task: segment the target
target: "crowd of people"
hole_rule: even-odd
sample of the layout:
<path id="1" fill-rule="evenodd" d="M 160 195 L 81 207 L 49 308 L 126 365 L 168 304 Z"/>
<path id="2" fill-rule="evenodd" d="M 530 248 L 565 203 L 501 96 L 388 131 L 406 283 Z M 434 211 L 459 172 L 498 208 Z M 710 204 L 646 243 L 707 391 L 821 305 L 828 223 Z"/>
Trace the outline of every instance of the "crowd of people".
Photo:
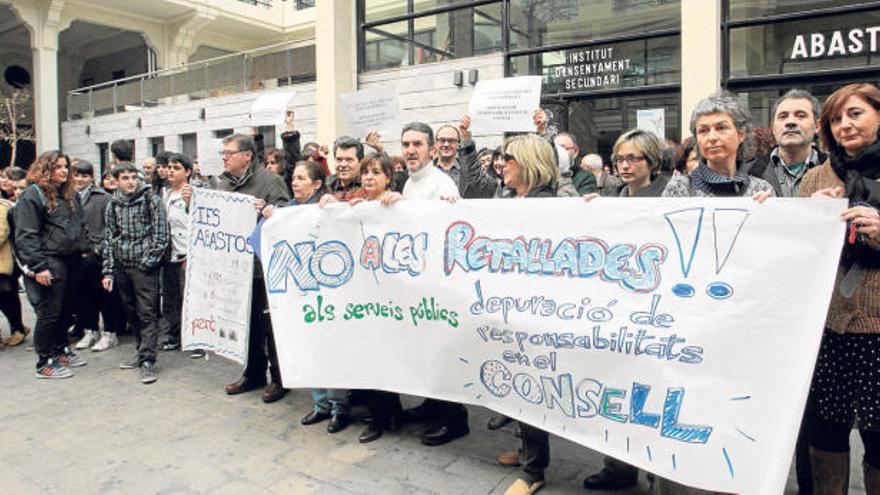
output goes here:
<path id="1" fill-rule="evenodd" d="M 44 152 L 26 171 L 8 166 L 0 176 L 0 306 L 10 325 L 9 347 L 23 344 L 31 330 L 22 324 L 20 280 L 36 315 L 33 342 L 36 354 L 35 377 L 43 379 L 68 378 L 86 362 L 80 350 L 105 351 L 118 345 L 117 333 L 129 331 L 136 337 L 136 352 L 119 367 L 138 370 L 142 383 L 156 382 L 158 351 L 180 350 L 180 318 L 187 250 L 189 205 L 196 186 L 253 195 L 258 217 L 269 219 L 278 208 L 373 201 L 386 205 L 413 199 L 454 201 L 473 198 L 616 197 L 749 197 L 759 202 L 771 197 L 847 198 L 850 206 L 840 218 L 849 225 L 796 450 L 796 467 L 800 494 L 845 494 L 849 481 L 849 433 L 856 426 L 864 443 L 864 484 L 868 494 L 880 494 L 880 157 L 880 90 L 872 84 L 849 84 L 835 91 L 823 104 L 804 90 L 790 90 L 773 105 L 770 138 L 755 139 L 748 111 L 736 96 L 721 91 L 698 102 L 688 125 L 692 136 L 675 146 L 642 129 L 624 130 L 614 144 L 608 165 L 597 153 L 584 153 L 571 133 L 548 134 L 547 116 L 541 109 L 534 112 L 535 132 L 510 136 L 496 149 L 476 150 L 468 118 L 434 129 L 422 122 L 410 122 L 401 129 L 399 157 L 386 154 L 376 132 L 362 140 L 342 136 L 329 148 L 312 142 L 301 145 L 292 110 L 288 110 L 281 149 L 264 148 L 261 135 L 234 134 L 223 139 L 223 174 L 217 177 L 201 177 L 197 163 L 184 154 L 163 152 L 135 166 L 128 141 L 113 142 L 111 170 L 97 179 L 93 165 L 56 151 Z M 427 424 L 420 441 L 427 446 L 443 445 L 469 433 L 468 410 L 461 404 L 432 399 L 405 411 L 397 394 L 378 390 L 314 389 L 313 408 L 300 419 L 303 426 L 327 422 L 327 432 L 335 433 L 349 426 L 352 404 L 366 406 L 368 422 L 358 440 L 368 444 L 404 422 Z M 240 379 L 224 388 L 229 396 L 264 388 L 261 398 L 268 404 L 285 397 L 260 263 L 255 262 L 247 365 Z M 522 475 L 507 493 L 532 494 L 541 488 L 550 459 L 549 433 L 520 421 L 521 448 L 498 456 L 500 464 L 521 467 Z M 603 469 L 583 480 L 585 489 L 616 490 L 636 485 L 639 469 L 608 456 Z M 650 476 L 655 494 L 708 493 Z M 502 428 L 513 420 L 496 414 L 488 423 L 490 429 Z M 333 159 L 336 174 L 330 174 L 328 155 Z"/>

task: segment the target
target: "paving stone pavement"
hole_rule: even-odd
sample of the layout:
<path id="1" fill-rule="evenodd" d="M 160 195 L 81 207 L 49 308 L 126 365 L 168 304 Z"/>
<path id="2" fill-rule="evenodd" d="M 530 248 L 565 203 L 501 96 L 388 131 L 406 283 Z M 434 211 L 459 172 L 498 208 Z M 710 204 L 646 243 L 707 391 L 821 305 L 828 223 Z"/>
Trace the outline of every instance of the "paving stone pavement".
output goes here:
<path id="1" fill-rule="evenodd" d="M 0 494 L 106 493 L 219 494 L 501 494 L 517 477 L 519 470 L 500 466 L 494 460 L 497 455 L 519 445 L 512 425 L 493 433 L 484 428 L 490 412 L 470 406 L 471 434 L 446 446 L 428 448 L 419 443 L 417 427 L 408 426 L 366 446 L 356 442 L 363 425 L 355 424 L 335 435 L 327 434 L 324 424 L 303 428 L 298 419 L 312 407 L 309 391 L 295 390 L 276 404 L 263 404 L 257 391 L 233 397 L 223 394 L 222 386 L 240 376 L 240 367 L 221 358 L 194 360 L 182 352 L 160 353 L 158 364 L 159 381 L 149 386 L 139 383 L 137 370 L 119 370 L 117 364 L 134 353 L 133 338 L 127 337 L 118 348 L 102 353 L 83 352 L 89 365 L 75 369 L 76 376 L 67 380 L 38 380 L 33 376 L 34 354 L 25 345 L 0 350 L 0 458 Z M 602 468 L 601 455 L 554 436 L 551 441 L 552 462 L 547 474 L 548 484 L 540 493 L 547 495 L 602 493 L 585 491 L 580 485 L 585 476 Z M 855 436 L 851 494 L 864 494 L 860 471 L 861 447 Z M 627 495 L 649 494 L 644 473 L 637 488 L 616 493 Z M 792 468 L 785 494 L 797 493 Z M 417 404 L 418 398 L 404 397 L 405 407 Z M 33 315 L 25 302 L 27 324 L 32 325 Z"/>

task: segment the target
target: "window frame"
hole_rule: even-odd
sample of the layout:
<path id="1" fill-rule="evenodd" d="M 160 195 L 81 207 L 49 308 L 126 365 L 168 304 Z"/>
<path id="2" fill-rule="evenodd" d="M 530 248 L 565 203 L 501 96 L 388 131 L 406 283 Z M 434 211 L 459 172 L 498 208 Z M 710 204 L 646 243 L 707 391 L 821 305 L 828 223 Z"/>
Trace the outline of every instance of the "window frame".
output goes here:
<path id="1" fill-rule="evenodd" d="M 507 51 L 507 33 L 503 26 L 508 25 L 507 6 L 509 0 L 462 0 L 445 5 L 415 12 L 415 0 L 406 0 L 407 13 L 366 22 L 366 11 L 365 0 L 357 0 L 356 5 L 356 15 L 358 51 L 358 72 L 387 69 L 382 67 L 367 68 L 366 63 L 366 32 L 370 31 L 390 39 L 395 39 L 404 43 L 407 51 L 405 60 L 408 66 L 415 65 L 416 61 L 415 53 L 417 48 L 428 50 L 433 53 L 449 56 L 454 54 L 442 50 L 436 47 L 426 45 L 415 40 L 415 19 L 443 14 L 461 10 L 472 9 L 491 4 L 500 4 L 503 23 L 501 33 L 502 37 L 500 51 Z M 407 22 L 407 32 L 406 36 L 395 35 L 381 30 L 382 26 L 401 22 Z"/>
<path id="2" fill-rule="evenodd" d="M 722 87 L 737 92 L 747 92 L 782 84 L 793 85 L 808 79 L 811 83 L 833 82 L 840 79 L 840 75 L 845 75 L 846 79 L 864 79 L 880 75 L 880 67 L 859 67 L 812 70 L 788 74 L 772 74 L 737 77 L 730 77 L 730 39 L 731 29 L 766 26 L 782 23 L 880 10 L 880 1 L 871 1 L 854 4 L 821 8 L 735 20 L 730 19 L 731 0 L 722 0 L 721 44 L 722 80 Z"/>

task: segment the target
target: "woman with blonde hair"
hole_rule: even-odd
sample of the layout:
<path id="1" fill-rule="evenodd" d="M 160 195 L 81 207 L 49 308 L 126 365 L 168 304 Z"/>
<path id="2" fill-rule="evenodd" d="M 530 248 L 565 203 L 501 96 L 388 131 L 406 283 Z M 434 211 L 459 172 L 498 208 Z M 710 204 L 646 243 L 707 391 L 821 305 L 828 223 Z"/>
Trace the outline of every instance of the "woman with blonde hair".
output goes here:
<path id="1" fill-rule="evenodd" d="M 660 197 L 668 181 L 666 177 L 660 174 L 660 164 L 663 152 L 663 145 L 657 136 L 650 132 L 638 129 L 634 129 L 623 133 L 614 144 L 612 160 L 616 167 L 620 178 L 625 184 L 620 193 L 620 197 Z"/>
<path id="2" fill-rule="evenodd" d="M 502 172 L 504 184 L 514 198 L 556 198 L 560 176 L 553 149 L 547 141 L 534 134 L 526 134 L 512 137 L 505 140 L 502 146 L 501 156 L 504 161 Z M 505 493 L 509 495 L 532 495 L 544 486 L 544 471 L 549 463 L 549 436 L 547 432 L 523 422 L 519 422 L 522 443 L 520 451 L 501 455 L 498 459 L 499 463 L 506 465 L 520 465 L 523 472 L 522 478 L 515 481 Z"/>
<path id="3" fill-rule="evenodd" d="M 505 140 L 502 146 L 502 157 L 504 164 L 502 175 L 504 184 L 514 197 L 555 197 L 560 177 L 553 149 L 547 141 L 533 134 L 526 134 L 512 137 Z"/>

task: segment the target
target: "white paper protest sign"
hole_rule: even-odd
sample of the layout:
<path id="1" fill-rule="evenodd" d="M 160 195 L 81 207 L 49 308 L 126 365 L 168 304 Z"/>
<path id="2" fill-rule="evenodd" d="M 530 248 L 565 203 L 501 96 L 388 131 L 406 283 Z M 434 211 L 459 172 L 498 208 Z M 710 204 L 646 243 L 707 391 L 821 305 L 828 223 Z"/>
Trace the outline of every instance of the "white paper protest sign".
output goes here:
<path id="1" fill-rule="evenodd" d="M 253 103 L 250 110 L 250 125 L 255 127 L 264 126 L 282 126 L 285 120 L 287 109 L 292 106 L 295 91 L 283 91 L 264 94 L 258 97 Z"/>
<path id="2" fill-rule="evenodd" d="M 186 266 L 186 281 L 182 311 L 181 341 L 183 350 L 206 349 L 241 364 L 246 364 L 249 329 L 253 265 L 253 251 L 246 241 L 256 223 L 252 196 L 195 188 L 193 194 L 190 212 L 189 239 Z"/>
<path id="3" fill-rule="evenodd" d="M 204 176 L 218 176 L 223 173 L 224 169 L 222 158 L 220 154 L 223 149 L 222 139 L 208 138 L 206 139 L 200 139 L 198 145 L 198 160 L 200 173 Z"/>
<path id="4" fill-rule="evenodd" d="M 529 131 L 534 131 L 535 127 L 532 116 L 535 110 L 539 109 L 542 80 L 541 76 L 523 76 L 491 80 L 479 81 L 474 90 L 470 101 L 468 113 L 471 119 L 471 126 L 475 132 L 486 133 L 495 133 Z"/>
<path id="5" fill-rule="evenodd" d="M 637 110 L 637 128 L 646 131 L 650 132 L 658 136 L 661 140 L 665 139 L 665 108 L 656 108 L 654 109 L 643 109 Z"/>
<path id="6" fill-rule="evenodd" d="M 828 307 L 844 233 L 840 213 L 847 205 L 841 200 L 771 199 L 761 205 L 747 198 L 600 199 L 589 202 L 553 198 L 510 201 L 467 200 L 456 203 L 405 201 L 389 208 L 377 204 L 306 206 L 278 210 L 262 229 L 262 257 L 284 386 L 381 389 L 485 406 L 672 480 L 706 489 L 726 492 L 775 495 L 783 491 Z"/>
<path id="7" fill-rule="evenodd" d="M 366 138 L 368 132 L 375 131 L 385 136 L 394 136 L 400 133 L 401 125 L 401 114 L 399 97 L 396 87 L 375 87 L 340 95 L 339 99 L 343 107 L 342 113 L 347 123 L 347 131 L 349 135 L 362 139 Z"/>

